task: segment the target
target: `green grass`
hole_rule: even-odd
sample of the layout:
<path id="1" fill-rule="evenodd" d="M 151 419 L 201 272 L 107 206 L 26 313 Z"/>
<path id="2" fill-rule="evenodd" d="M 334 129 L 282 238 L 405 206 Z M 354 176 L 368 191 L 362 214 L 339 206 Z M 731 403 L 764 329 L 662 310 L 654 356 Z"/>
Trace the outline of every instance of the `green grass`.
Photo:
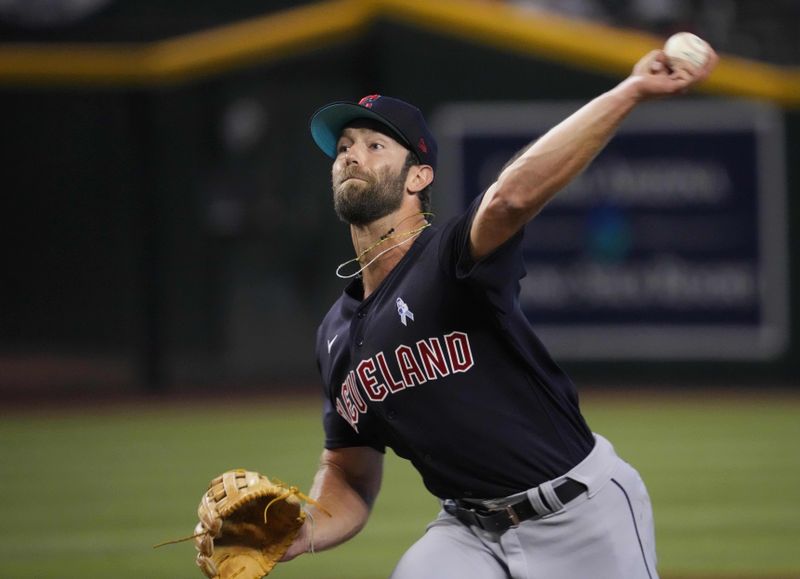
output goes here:
<path id="1" fill-rule="evenodd" d="M 619 454 L 636 466 L 646 481 L 654 507 L 660 567 L 663 575 L 715 574 L 723 577 L 736 575 L 800 577 L 800 424 L 800 405 L 797 398 L 764 397 L 730 398 L 711 393 L 707 396 L 661 397 L 639 400 L 592 399 L 586 406 L 585 412 L 593 429 L 608 435 L 614 442 Z"/>
<path id="2" fill-rule="evenodd" d="M 152 550 L 153 543 L 190 534 L 194 526 L 197 503 L 209 478 L 234 466 L 259 470 L 307 489 L 315 470 L 320 447 L 319 405 L 315 402 L 271 404 L 252 400 L 215 411 L 204 405 L 122 406 L 104 410 L 80 409 L 29 411 L 6 415 L 0 423 L 0 480 L 4 498 L 0 502 L 0 577 L 4 579 L 40 579 L 70 577 L 124 579 L 202 577 L 193 564 L 194 552 L 191 542 Z M 677 396 L 633 397 L 591 395 L 583 403 L 592 428 L 612 439 L 619 453 L 638 468 L 648 484 L 655 510 L 661 577 L 694 576 L 741 577 L 800 576 L 800 419 L 798 398 L 728 398 L 718 395 L 681 399 Z M 438 507 L 422 486 L 418 476 L 409 466 L 389 454 L 383 491 L 367 529 L 345 546 L 279 566 L 270 577 L 282 578 L 359 579 L 386 577 L 401 554 L 420 535 Z"/>

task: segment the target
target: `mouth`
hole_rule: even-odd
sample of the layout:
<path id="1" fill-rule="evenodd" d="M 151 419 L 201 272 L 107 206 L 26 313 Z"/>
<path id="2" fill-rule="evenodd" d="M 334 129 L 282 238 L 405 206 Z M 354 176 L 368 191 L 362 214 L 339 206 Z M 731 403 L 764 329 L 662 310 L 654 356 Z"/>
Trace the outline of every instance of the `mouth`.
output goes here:
<path id="1" fill-rule="evenodd" d="M 341 181 L 341 184 L 343 184 L 351 180 L 355 180 L 366 181 L 364 178 L 356 176 L 350 176 L 352 177 L 348 177 Z"/>

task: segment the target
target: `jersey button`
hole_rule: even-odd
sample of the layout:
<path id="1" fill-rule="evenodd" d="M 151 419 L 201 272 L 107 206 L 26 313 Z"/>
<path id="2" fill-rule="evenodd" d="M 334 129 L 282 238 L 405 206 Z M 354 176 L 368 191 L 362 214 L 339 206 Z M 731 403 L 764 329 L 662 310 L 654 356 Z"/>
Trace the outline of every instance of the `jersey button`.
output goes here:
<path id="1" fill-rule="evenodd" d="M 362 339 L 359 339 L 356 344 L 357 347 L 362 347 L 364 342 Z"/>
<path id="2" fill-rule="evenodd" d="M 387 413 L 387 417 L 389 420 L 393 420 L 396 418 L 397 414 L 395 410 L 389 410 Z"/>
<path id="3" fill-rule="evenodd" d="M 357 315 L 357 316 L 359 319 L 363 319 L 366 315 L 367 314 L 363 311 L 359 311 Z"/>

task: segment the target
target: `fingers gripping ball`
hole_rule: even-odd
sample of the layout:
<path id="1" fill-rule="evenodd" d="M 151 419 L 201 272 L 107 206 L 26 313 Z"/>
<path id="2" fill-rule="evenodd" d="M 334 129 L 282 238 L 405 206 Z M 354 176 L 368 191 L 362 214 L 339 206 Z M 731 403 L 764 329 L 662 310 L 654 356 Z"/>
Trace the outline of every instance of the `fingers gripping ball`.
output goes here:
<path id="1" fill-rule="evenodd" d="M 678 66 L 687 63 L 698 69 L 703 67 L 706 63 L 711 53 L 711 47 L 706 41 L 699 37 L 688 32 L 680 32 L 669 37 L 664 46 L 664 51 L 673 66 Z"/>
<path id="2" fill-rule="evenodd" d="M 195 530 L 195 546 L 198 552 L 196 562 L 206 576 L 213 579 L 256 579 L 268 574 L 290 546 L 304 522 L 306 515 L 302 508 L 301 499 L 310 500 L 295 489 L 258 473 L 239 469 L 227 472 L 212 480 L 198 507 L 199 522 Z"/>

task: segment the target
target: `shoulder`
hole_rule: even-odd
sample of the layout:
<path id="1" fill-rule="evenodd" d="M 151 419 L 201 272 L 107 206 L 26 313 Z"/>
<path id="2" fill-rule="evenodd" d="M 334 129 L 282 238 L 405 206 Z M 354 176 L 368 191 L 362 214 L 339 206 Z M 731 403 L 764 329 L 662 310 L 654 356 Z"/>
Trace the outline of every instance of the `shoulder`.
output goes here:
<path id="1" fill-rule="evenodd" d="M 345 295 L 343 293 L 334 301 L 324 316 L 320 324 L 322 326 L 328 323 L 332 320 L 340 316 L 343 309 L 343 303 Z"/>
<path id="2" fill-rule="evenodd" d="M 453 266 L 469 256 L 470 230 L 478 208 L 484 195 L 478 195 L 467 207 L 449 218 L 440 226 L 435 246 L 438 250 L 438 255 L 441 266 L 447 273 L 454 273 Z"/>

